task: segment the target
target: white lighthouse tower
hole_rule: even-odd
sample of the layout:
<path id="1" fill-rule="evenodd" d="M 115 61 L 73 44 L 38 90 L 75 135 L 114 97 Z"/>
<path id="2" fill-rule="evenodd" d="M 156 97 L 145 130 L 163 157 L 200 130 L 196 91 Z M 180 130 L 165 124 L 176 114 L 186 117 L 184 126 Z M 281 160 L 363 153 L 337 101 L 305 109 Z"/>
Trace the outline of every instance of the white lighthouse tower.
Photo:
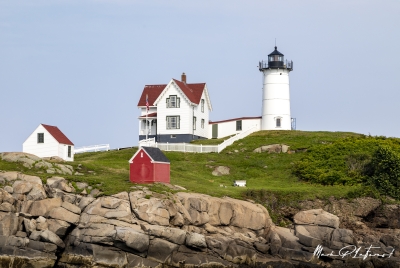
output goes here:
<path id="1" fill-rule="evenodd" d="M 289 72 L 293 70 L 293 62 L 284 61 L 284 55 L 278 51 L 275 45 L 275 50 L 270 54 L 268 56 L 268 62 L 263 61 L 259 62 L 259 69 L 263 74 L 263 92 L 262 115 L 261 130 L 291 130 L 290 100 L 289 79 Z"/>

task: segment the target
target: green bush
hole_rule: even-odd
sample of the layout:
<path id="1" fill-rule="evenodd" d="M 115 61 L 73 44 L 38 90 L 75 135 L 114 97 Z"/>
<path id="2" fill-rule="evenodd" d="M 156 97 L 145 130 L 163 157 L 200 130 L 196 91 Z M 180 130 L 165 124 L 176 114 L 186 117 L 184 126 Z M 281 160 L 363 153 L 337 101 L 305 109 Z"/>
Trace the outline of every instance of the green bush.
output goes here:
<path id="1" fill-rule="evenodd" d="M 328 144 L 316 144 L 310 147 L 302 159 L 294 163 L 292 171 L 295 176 L 301 180 L 324 185 L 358 185 L 365 182 L 371 175 L 372 157 L 377 149 L 381 146 L 389 146 L 395 148 L 398 152 L 400 148 L 399 139 L 380 137 L 363 136 L 359 137 L 352 137 L 340 139 Z M 394 180 L 384 177 L 380 177 L 381 183 L 384 184 L 388 181 Z"/>
<path id="2" fill-rule="evenodd" d="M 389 196 L 396 199 L 400 199 L 400 158 L 398 154 L 393 151 L 390 147 L 386 146 L 380 146 L 373 155 L 370 165 L 370 173 L 369 182 L 383 195 Z"/>

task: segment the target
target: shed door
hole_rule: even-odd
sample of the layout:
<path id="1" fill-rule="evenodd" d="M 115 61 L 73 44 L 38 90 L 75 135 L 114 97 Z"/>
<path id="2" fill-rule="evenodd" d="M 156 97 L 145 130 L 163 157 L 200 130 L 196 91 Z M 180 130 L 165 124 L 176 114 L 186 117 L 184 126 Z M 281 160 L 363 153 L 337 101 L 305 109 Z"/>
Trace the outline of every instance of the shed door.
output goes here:
<path id="1" fill-rule="evenodd" d="M 213 124 L 212 127 L 212 137 L 213 139 L 217 139 L 218 137 L 218 124 Z"/>

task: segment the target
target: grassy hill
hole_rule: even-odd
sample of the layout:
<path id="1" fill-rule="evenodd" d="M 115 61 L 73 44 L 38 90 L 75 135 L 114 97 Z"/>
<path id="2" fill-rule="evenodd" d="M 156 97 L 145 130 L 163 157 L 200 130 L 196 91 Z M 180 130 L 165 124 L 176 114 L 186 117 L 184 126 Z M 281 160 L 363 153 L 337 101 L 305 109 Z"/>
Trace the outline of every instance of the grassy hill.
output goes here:
<path id="1" fill-rule="evenodd" d="M 203 193 L 215 196 L 229 196 L 237 198 L 247 198 L 258 199 L 262 194 L 264 199 L 270 196 L 278 197 L 283 200 L 290 200 L 324 198 L 331 196 L 340 197 L 345 197 L 358 192 L 362 192 L 362 186 L 357 183 L 343 185 L 338 183 L 331 185 L 325 185 L 299 180 L 300 175 L 294 175 L 294 167 L 300 163 L 323 174 L 328 173 L 330 169 L 339 166 L 346 168 L 345 162 L 348 156 L 357 149 L 352 147 L 348 148 L 342 145 L 344 140 L 349 144 L 355 144 L 360 140 L 367 140 L 366 136 L 360 134 L 344 132 L 316 132 L 294 131 L 260 131 L 234 143 L 219 154 L 214 153 L 202 154 L 171 152 L 164 152 L 171 162 L 171 183 L 185 187 L 189 191 Z M 133 186 L 129 181 L 129 169 L 128 160 L 138 150 L 134 148 L 117 151 L 75 154 L 75 162 L 71 163 L 77 169 L 79 165 L 82 176 L 64 176 L 70 181 L 85 181 L 99 189 L 106 195 L 129 190 Z M 254 153 L 253 150 L 261 146 L 272 144 L 287 144 L 294 153 Z M 27 169 L 17 164 L 0 161 L 0 170 L 19 170 L 29 174 L 33 174 L 38 171 Z M 226 166 L 230 168 L 230 175 L 220 176 L 213 176 L 212 171 L 215 166 Z M 233 180 L 247 180 L 247 188 L 233 187 Z M 223 142 L 219 140 L 202 140 L 195 143 L 216 144 Z M 322 159 L 321 165 L 327 164 L 327 167 L 313 167 L 311 163 L 317 163 L 318 157 Z M 151 186 L 154 191 L 168 190 L 165 186 L 155 185 Z M 368 148 L 372 148 L 370 140 L 385 140 L 387 138 L 377 137 L 369 137 Z M 43 173 L 38 175 L 45 179 L 51 177 L 50 174 Z M 399 147 L 399 139 L 390 139 L 392 143 Z M 331 152 L 325 148 L 335 148 Z M 325 152 L 325 156 L 320 156 L 320 152 Z M 310 160 L 314 162 L 304 162 L 304 159 Z M 365 151 L 365 146 L 358 145 Z M 328 159 L 334 159 L 333 163 Z"/>

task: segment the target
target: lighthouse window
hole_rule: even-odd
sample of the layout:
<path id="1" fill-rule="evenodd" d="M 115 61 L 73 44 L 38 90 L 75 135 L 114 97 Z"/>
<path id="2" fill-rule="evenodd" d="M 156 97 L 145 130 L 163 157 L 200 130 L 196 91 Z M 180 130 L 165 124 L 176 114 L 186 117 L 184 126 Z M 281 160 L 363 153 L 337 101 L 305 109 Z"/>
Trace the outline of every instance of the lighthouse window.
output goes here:
<path id="1" fill-rule="evenodd" d="M 281 127 L 281 118 L 277 118 L 276 121 L 276 127 Z"/>

